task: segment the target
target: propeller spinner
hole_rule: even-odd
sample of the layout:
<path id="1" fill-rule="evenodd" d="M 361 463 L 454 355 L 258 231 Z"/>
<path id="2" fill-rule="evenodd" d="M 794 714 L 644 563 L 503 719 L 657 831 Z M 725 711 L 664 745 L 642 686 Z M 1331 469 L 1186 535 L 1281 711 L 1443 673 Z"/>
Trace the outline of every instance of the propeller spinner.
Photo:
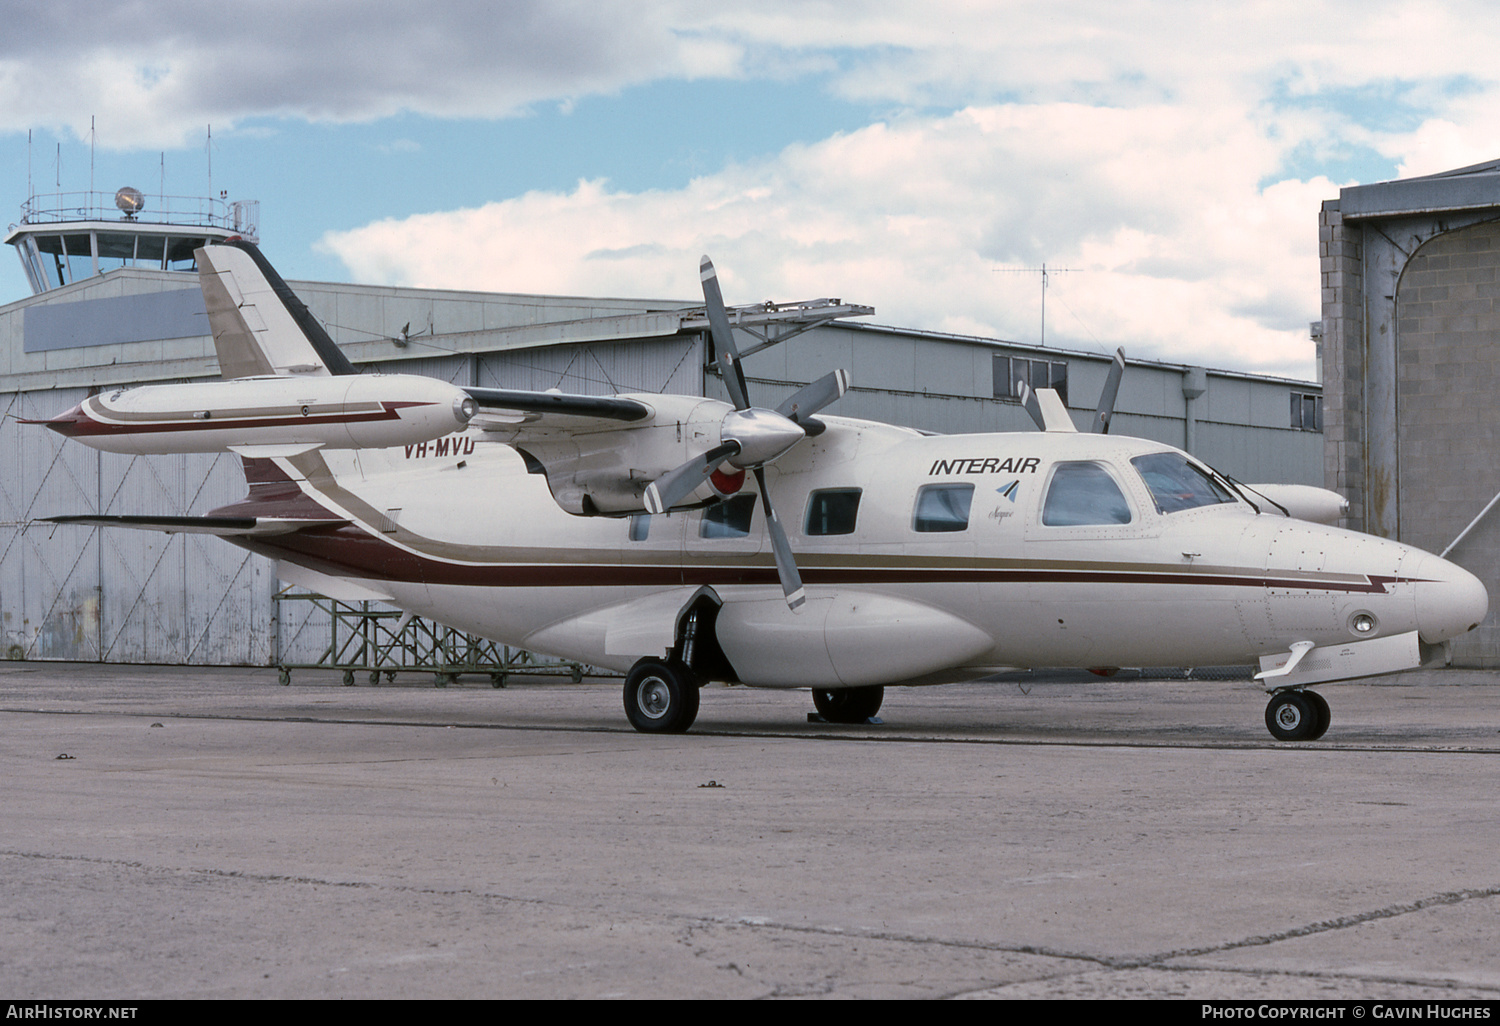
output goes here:
<path id="1" fill-rule="evenodd" d="M 821 432 L 823 425 L 812 416 L 845 393 L 849 384 L 843 370 L 832 372 L 800 390 L 775 410 L 752 406 L 714 266 L 706 255 L 700 261 L 700 274 L 716 359 L 734 408 L 721 422 L 721 444 L 660 477 L 647 487 L 644 498 L 646 509 L 659 515 L 681 502 L 724 464 L 755 473 L 779 577 L 789 608 L 796 610 L 805 600 L 805 593 L 788 539 L 771 501 L 763 468 L 804 438 Z"/>

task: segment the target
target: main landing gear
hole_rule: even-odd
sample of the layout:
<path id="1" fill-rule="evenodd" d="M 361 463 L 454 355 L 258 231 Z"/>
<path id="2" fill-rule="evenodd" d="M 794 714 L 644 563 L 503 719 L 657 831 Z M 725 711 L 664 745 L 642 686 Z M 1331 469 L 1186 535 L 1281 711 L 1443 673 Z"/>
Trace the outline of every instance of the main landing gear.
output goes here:
<path id="1" fill-rule="evenodd" d="M 877 715 L 883 700 L 883 686 L 865 686 L 861 687 L 834 689 L 813 689 L 812 696 L 816 710 L 827 722 L 841 724 L 862 723 Z"/>
<path id="2" fill-rule="evenodd" d="M 701 683 L 689 667 L 675 659 L 644 658 L 635 663 L 626 679 L 624 690 L 624 707 L 629 722 L 638 731 L 650 733 L 679 733 L 688 731 L 698 714 Z"/>
<path id="3" fill-rule="evenodd" d="M 1276 739 L 1284 741 L 1312 741 L 1321 738 L 1328 729 L 1331 719 L 1330 709 L 1326 700 L 1318 693 L 1297 688 L 1277 692 L 1272 695 L 1265 714 L 1266 725 Z"/>

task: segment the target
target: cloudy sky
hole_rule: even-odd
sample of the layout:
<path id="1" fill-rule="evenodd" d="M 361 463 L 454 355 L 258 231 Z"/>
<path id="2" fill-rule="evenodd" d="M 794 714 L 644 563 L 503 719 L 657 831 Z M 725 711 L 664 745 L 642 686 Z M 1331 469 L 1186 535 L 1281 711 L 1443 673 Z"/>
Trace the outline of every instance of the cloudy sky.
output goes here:
<path id="1" fill-rule="evenodd" d="M 544 293 L 696 298 L 698 254 L 714 256 L 729 303 L 835 296 L 876 307 L 876 323 L 1036 342 L 1041 330 L 1041 274 L 1047 265 L 1046 340 L 1051 345 L 1309 378 L 1315 374 L 1307 323 L 1318 318 L 1317 214 L 1341 186 L 1439 171 L 1500 157 L 1500 8 L 1483 0 L 1174 2 L 898 0 L 729 0 L 237 1 L 50 2 L 10 7 L 0 45 L 0 178 L 16 219 L 26 195 L 135 185 L 147 194 L 260 200 L 262 248 L 288 278 Z M 0 301 L 27 294 L 18 261 L 0 260 Z"/>

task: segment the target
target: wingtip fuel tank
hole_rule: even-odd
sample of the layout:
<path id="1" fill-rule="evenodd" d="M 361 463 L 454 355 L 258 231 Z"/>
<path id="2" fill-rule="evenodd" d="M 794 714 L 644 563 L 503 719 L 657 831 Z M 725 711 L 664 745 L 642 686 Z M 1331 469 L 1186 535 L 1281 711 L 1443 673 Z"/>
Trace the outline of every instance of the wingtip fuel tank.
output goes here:
<path id="1" fill-rule="evenodd" d="M 44 423 L 53 430 L 97 450 L 131 454 L 218 452 L 277 446 L 327 447 L 332 449 L 377 448 L 415 444 L 465 429 L 475 410 L 474 400 L 462 389 L 442 381 L 411 375 L 357 375 L 353 376 L 280 376 L 187 384 L 151 385 L 100 393 Z"/>

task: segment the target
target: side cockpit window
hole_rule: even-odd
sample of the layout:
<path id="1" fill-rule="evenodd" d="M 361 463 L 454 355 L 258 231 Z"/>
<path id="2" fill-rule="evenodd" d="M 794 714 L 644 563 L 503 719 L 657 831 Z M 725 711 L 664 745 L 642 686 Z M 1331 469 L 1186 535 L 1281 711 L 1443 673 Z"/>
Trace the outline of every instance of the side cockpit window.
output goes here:
<path id="1" fill-rule="evenodd" d="M 917 494 L 913 523 L 914 530 L 925 533 L 946 532 L 958 532 L 967 530 L 974 488 L 972 484 L 953 483 L 921 486 Z"/>
<path id="2" fill-rule="evenodd" d="M 1113 525 L 1131 523 L 1132 512 L 1117 483 L 1103 466 L 1089 462 L 1067 462 L 1056 465 L 1049 484 L 1042 512 L 1042 523 L 1047 526 Z"/>
<path id="3" fill-rule="evenodd" d="M 1140 456 L 1131 460 L 1153 496 L 1158 512 L 1168 514 L 1210 505 L 1236 502 L 1235 498 L 1227 488 L 1205 471 L 1177 452 L 1164 452 Z"/>

